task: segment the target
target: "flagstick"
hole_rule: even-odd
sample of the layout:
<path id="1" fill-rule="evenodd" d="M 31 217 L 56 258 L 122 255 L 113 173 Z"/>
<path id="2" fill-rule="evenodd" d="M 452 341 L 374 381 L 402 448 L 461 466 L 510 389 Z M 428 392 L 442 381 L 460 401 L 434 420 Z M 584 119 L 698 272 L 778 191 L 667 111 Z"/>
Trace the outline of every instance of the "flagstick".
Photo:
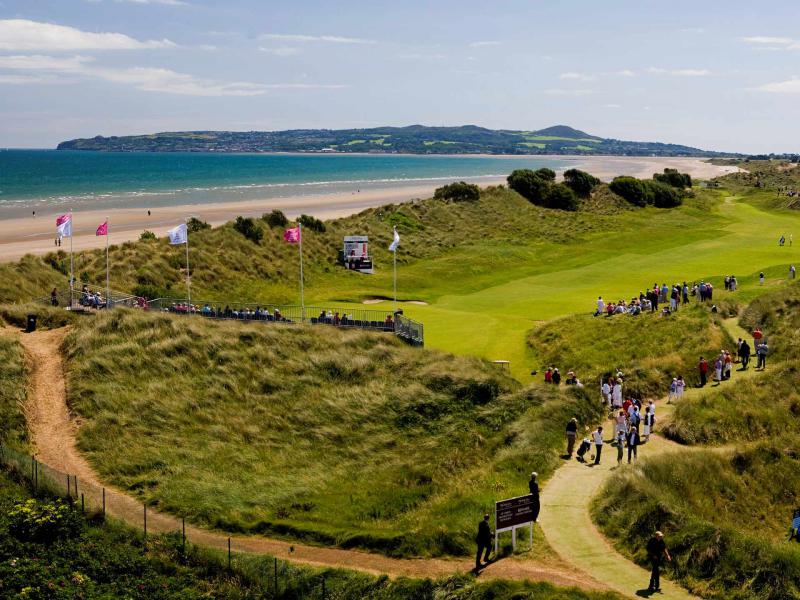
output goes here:
<path id="1" fill-rule="evenodd" d="M 191 298 L 190 275 L 189 252 L 189 240 L 188 223 L 188 219 L 186 219 L 186 264 L 187 272 L 186 276 L 187 280 L 187 295 L 188 303 L 191 304 Z"/>
<path id="2" fill-rule="evenodd" d="M 109 219 L 107 216 L 106 221 L 106 287 L 106 308 L 110 308 L 110 279 L 109 256 L 109 237 L 110 233 L 109 228 Z"/>
<path id="3" fill-rule="evenodd" d="M 72 218 L 72 209 L 70 209 L 70 310 L 72 309 L 74 302 L 74 273 L 73 250 L 73 244 L 74 224 Z"/>
<path id="4" fill-rule="evenodd" d="M 396 313 L 397 311 L 397 279 L 396 260 L 397 248 L 394 249 L 393 256 L 393 287 L 394 307 L 393 312 Z"/>
<path id="5" fill-rule="evenodd" d="M 298 246 L 299 250 L 300 268 L 300 283 L 301 305 L 301 322 L 305 322 L 304 288 L 303 262 L 302 249 L 302 224 L 298 223 L 299 237 L 299 242 Z"/>

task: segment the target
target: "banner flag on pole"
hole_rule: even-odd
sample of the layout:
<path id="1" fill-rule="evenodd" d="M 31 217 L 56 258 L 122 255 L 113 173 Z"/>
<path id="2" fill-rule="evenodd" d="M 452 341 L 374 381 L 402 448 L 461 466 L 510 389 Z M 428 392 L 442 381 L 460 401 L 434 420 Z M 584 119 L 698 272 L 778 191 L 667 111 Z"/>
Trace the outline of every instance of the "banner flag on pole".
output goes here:
<path id="1" fill-rule="evenodd" d="M 400 243 L 400 237 L 395 227 L 394 226 L 393 231 L 393 240 L 389 247 L 389 251 L 394 252 L 396 252 L 398 247 Z"/>
<path id="2" fill-rule="evenodd" d="M 169 237 L 170 242 L 168 242 L 172 245 L 176 245 L 183 244 L 188 242 L 188 235 L 187 226 L 185 222 L 172 229 L 167 232 Z"/>
<path id="3" fill-rule="evenodd" d="M 297 227 L 289 229 L 285 230 L 284 237 L 284 241 L 288 243 L 300 243 L 300 229 L 301 228 Z"/>
<path id="4" fill-rule="evenodd" d="M 72 217 L 71 213 L 62 215 L 58 216 L 56 222 L 58 235 L 62 237 L 72 237 Z"/>
<path id="5" fill-rule="evenodd" d="M 108 221 L 107 221 L 98 226 L 98 227 L 96 231 L 96 236 L 107 236 L 108 234 Z"/>

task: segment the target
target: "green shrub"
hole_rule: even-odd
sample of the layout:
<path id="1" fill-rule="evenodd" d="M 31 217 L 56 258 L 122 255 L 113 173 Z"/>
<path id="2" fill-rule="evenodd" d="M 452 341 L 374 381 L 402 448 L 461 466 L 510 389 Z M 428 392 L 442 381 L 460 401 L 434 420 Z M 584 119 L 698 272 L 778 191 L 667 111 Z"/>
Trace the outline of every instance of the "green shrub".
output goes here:
<path id="1" fill-rule="evenodd" d="M 692 187 L 692 179 L 690 175 L 685 173 L 679 173 L 677 169 L 665 168 L 662 174 L 657 173 L 653 175 L 653 180 L 657 181 L 675 188 L 683 189 Z"/>
<path id="2" fill-rule="evenodd" d="M 578 207 L 578 202 L 575 194 L 570 187 L 564 184 L 554 184 L 549 186 L 543 198 L 543 207 L 569 211 L 576 211 Z"/>
<path id="3" fill-rule="evenodd" d="M 599 179 L 586 172 L 573 168 L 564 172 L 564 184 L 568 186 L 577 196 L 584 198 L 588 197 L 596 186 L 601 183 Z"/>
<path id="4" fill-rule="evenodd" d="M 613 179 L 609 186 L 612 191 L 633 205 L 643 207 L 647 205 L 648 201 L 648 190 L 644 183 L 640 180 L 636 178 L 628 176 L 620 176 Z"/>
<path id="5" fill-rule="evenodd" d="M 461 181 L 445 185 L 436 189 L 434 193 L 434 198 L 439 200 L 452 201 L 478 201 L 480 198 L 480 188 L 476 185 Z"/>
<path id="6" fill-rule="evenodd" d="M 256 244 L 260 244 L 264 234 L 263 230 L 258 226 L 253 218 L 238 216 L 233 224 L 233 228 L 247 239 Z"/>
<path id="7" fill-rule="evenodd" d="M 680 193 L 674 187 L 658 181 L 646 181 L 644 182 L 647 193 L 647 203 L 652 204 L 658 208 L 673 208 L 681 205 L 683 200 Z"/>
<path id="8" fill-rule="evenodd" d="M 534 204 L 542 207 L 573 211 L 577 209 L 577 200 L 572 190 L 564 184 L 554 184 L 555 172 L 545 168 L 534 171 L 527 169 L 519 169 L 512 172 L 507 179 L 509 187 Z"/>
<path id="9" fill-rule="evenodd" d="M 323 221 L 312 216 L 307 215 L 303 214 L 298 218 L 298 222 L 305 228 L 320 233 L 325 233 L 326 229 L 326 225 Z"/>
<path id="10" fill-rule="evenodd" d="M 287 226 L 289 222 L 287 218 L 281 210 L 275 209 L 268 213 L 262 214 L 262 219 L 272 228 L 276 227 L 280 227 L 282 228 Z"/>
<path id="11" fill-rule="evenodd" d="M 187 222 L 187 228 L 188 232 L 193 233 L 212 228 L 208 223 L 201 220 L 195 217 L 191 217 Z"/>
<path id="12" fill-rule="evenodd" d="M 156 234 L 151 231 L 147 230 L 146 230 L 141 233 L 139 238 L 140 240 L 141 241 L 156 240 L 157 238 Z"/>
<path id="13" fill-rule="evenodd" d="M 75 537 L 81 533 L 83 526 L 83 520 L 81 515 L 69 505 L 60 500 L 49 502 L 41 502 L 34 499 L 29 499 L 13 505 L 8 513 L 10 533 L 20 540 L 26 542 L 51 543 L 63 538 Z"/>

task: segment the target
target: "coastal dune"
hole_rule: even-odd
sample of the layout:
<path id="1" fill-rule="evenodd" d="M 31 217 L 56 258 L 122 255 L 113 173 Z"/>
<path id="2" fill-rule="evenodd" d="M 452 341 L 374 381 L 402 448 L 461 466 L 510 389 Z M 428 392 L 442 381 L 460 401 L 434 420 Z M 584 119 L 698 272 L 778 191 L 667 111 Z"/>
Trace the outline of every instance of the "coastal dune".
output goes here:
<path id="1" fill-rule="evenodd" d="M 435 188 L 442 185 L 442 181 L 429 182 L 411 181 L 407 184 L 397 183 L 390 187 L 363 185 L 353 190 L 255 200 L 173 205 L 168 206 L 125 208 L 103 208 L 102 200 L 73 212 L 73 250 L 104 248 L 105 238 L 95 236 L 95 228 L 108 217 L 110 222 L 110 243 L 116 244 L 137 239 L 144 229 L 161 236 L 188 217 L 194 216 L 216 226 L 229 221 L 240 215 L 257 217 L 274 209 L 282 210 L 290 219 L 305 213 L 323 219 L 342 217 L 373 207 L 431 196 Z M 620 174 L 642 177 L 649 177 L 665 168 L 675 168 L 696 178 L 709 178 L 736 171 L 736 167 L 716 166 L 697 158 L 645 157 L 570 157 L 558 156 L 559 160 L 569 160 L 573 165 L 607 181 Z M 49 207 L 37 210 L 36 216 L 0 218 L 0 261 L 16 260 L 27 254 L 43 254 L 55 250 L 55 216 L 66 211 L 63 207 Z M 504 178 L 466 178 L 484 186 L 505 183 Z M 69 250 L 70 239 L 64 239 L 61 250 Z"/>

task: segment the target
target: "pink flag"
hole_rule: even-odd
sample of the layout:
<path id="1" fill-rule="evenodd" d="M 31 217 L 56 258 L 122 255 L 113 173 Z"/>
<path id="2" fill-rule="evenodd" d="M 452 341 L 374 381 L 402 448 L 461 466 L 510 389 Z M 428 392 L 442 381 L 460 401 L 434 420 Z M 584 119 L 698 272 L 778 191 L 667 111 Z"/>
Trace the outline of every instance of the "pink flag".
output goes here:
<path id="1" fill-rule="evenodd" d="M 106 221 L 97 228 L 96 232 L 96 236 L 107 236 L 108 234 L 108 222 Z"/>
<path id="2" fill-rule="evenodd" d="M 56 221 L 57 229 L 57 234 L 62 237 L 71 237 L 72 233 L 72 217 L 71 212 L 63 215 L 58 216 Z"/>
<path id="3" fill-rule="evenodd" d="M 285 230 L 284 237 L 284 241 L 290 243 L 299 243 L 300 239 L 300 228 L 298 227 Z"/>

